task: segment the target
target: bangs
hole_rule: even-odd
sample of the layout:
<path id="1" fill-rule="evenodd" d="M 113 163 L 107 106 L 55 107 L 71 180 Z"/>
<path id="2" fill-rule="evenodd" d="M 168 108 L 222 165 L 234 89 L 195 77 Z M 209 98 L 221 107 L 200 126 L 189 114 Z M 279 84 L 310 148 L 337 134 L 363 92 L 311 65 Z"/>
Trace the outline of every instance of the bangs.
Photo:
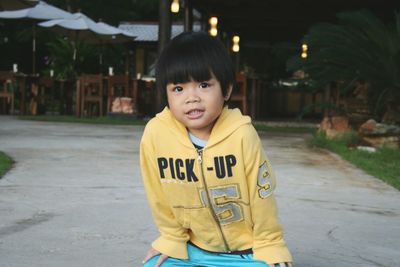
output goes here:
<path id="1" fill-rule="evenodd" d="M 168 85 L 166 84 L 173 83 L 173 84 L 190 82 L 192 80 L 197 82 L 201 82 L 206 81 L 212 78 L 213 73 L 209 64 L 198 54 L 191 54 L 187 55 L 182 55 L 182 57 L 175 57 L 170 59 L 169 64 L 164 71 L 164 79 L 163 84 Z"/>

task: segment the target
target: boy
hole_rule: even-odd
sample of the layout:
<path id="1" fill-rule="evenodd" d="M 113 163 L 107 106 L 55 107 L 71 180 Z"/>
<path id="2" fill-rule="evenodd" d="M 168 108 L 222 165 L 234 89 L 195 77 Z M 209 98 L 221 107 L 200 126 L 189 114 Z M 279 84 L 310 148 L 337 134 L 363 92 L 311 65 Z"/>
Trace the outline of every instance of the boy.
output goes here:
<path id="1" fill-rule="evenodd" d="M 234 81 L 234 73 L 230 58 L 221 42 L 205 33 L 197 33 L 183 33 L 172 40 L 161 54 L 157 64 L 156 75 L 158 89 L 166 95 L 168 106 L 147 124 L 141 141 L 140 154 L 141 168 L 145 187 L 154 218 L 161 234 L 159 238 L 154 241 L 143 262 L 145 267 L 172 266 L 233 266 L 244 267 L 291 266 L 292 258 L 285 244 L 281 228 L 277 220 L 275 201 L 273 195 L 275 180 L 271 167 L 264 154 L 259 137 L 251 124 L 250 118 L 242 115 L 238 109 L 231 110 L 224 106 L 229 99 Z"/>

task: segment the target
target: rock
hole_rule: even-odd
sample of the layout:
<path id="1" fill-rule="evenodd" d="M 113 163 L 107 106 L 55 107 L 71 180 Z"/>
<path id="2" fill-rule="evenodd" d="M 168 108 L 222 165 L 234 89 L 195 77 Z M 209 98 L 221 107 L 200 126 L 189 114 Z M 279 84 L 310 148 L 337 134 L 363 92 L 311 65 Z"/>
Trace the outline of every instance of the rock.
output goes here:
<path id="1" fill-rule="evenodd" d="M 371 153 L 375 153 L 377 151 L 375 147 L 365 146 L 357 146 L 358 151 L 359 150 L 364 151 Z"/>
<path id="2" fill-rule="evenodd" d="M 368 134 L 372 132 L 376 129 L 377 122 L 375 120 L 371 119 L 369 119 L 369 120 L 361 125 L 359 129 L 359 133 L 362 134 Z"/>
<path id="3" fill-rule="evenodd" d="M 365 142 L 375 147 L 379 147 L 386 146 L 392 148 L 399 148 L 400 141 L 400 137 L 398 136 L 363 136 L 362 139 Z"/>
<path id="4" fill-rule="evenodd" d="M 114 113 L 119 113 L 130 114 L 134 113 L 134 108 L 132 98 L 124 97 L 118 97 L 112 102 L 112 106 L 111 111 Z"/>
<path id="5" fill-rule="evenodd" d="M 394 148 L 399 148 L 400 140 L 400 127 L 393 125 L 378 123 L 375 120 L 371 119 L 361 125 L 358 131 L 362 140 L 368 144 L 377 147 L 386 146 Z"/>
<path id="6" fill-rule="evenodd" d="M 380 123 L 377 123 L 375 120 L 371 119 L 366 122 L 360 126 L 359 131 L 360 134 L 364 136 L 396 136 L 400 135 L 400 128 L 399 126 Z"/>
<path id="7" fill-rule="evenodd" d="M 350 131 L 351 129 L 349 125 L 349 122 L 347 117 L 343 116 L 333 116 L 331 117 L 324 117 L 324 118 L 319 127 L 319 131 L 320 131 L 324 132 L 329 139 L 331 139 L 339 136 L 346 132 Z"/>

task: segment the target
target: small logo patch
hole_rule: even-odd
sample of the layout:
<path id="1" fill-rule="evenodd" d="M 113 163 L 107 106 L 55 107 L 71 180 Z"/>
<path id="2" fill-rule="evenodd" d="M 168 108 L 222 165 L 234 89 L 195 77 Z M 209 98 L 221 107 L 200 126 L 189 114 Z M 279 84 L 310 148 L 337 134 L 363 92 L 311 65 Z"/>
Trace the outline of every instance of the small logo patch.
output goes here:
<path id="1" fill-rule="evenodd" d="M 268 196 L 272 194 L 273 190 L 272 191 L 271 177 L 268 168 L 267 162 L 265 160 L 262 165 L 259 168 L 257 181 L 259 197 L 263 199 L 268 197 Z"/>

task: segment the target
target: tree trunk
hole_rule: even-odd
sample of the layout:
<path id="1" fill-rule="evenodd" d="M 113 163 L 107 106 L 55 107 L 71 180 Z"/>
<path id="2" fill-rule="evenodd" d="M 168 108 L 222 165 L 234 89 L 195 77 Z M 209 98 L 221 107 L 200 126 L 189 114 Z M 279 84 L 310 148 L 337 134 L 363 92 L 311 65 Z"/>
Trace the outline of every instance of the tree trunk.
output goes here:
<path id="1" fill-rule="evenodd" d="M 171 38 L 171 20 L 170 9 L 171 1 L 169 0 L 160 0 L 159 3 L 159 19 L 158 42 L 158 54 L 160 55 L 162 51 Z M 156 87 L 156 95 L 155 112 L 157 113 L 161 111 L 164 107 L 166 102 L 166 100 L 162 98 L 157 86 Z"/>

